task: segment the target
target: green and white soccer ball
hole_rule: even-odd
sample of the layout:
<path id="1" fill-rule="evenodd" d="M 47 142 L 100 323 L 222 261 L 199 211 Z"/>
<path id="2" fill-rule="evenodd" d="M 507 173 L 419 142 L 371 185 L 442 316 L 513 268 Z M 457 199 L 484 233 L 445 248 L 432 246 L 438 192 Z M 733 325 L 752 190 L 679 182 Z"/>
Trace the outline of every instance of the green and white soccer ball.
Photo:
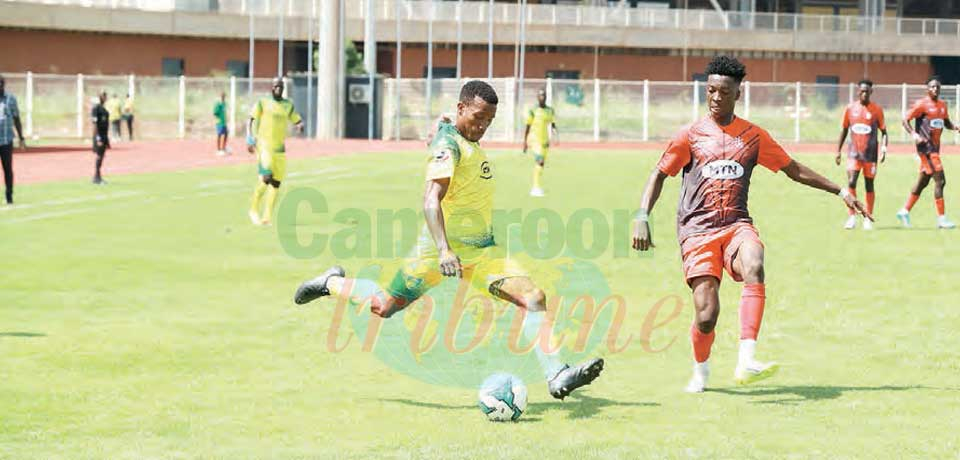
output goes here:
<path id="1" fill-rule="evenodd" d="M 527 404 L 527 389 L 522 380 L 513 375 L 505 373 L 496 373 L 486 378 L 479 389 L 479 407 L 490 421 L 517 421 L 526 408 Z"/>

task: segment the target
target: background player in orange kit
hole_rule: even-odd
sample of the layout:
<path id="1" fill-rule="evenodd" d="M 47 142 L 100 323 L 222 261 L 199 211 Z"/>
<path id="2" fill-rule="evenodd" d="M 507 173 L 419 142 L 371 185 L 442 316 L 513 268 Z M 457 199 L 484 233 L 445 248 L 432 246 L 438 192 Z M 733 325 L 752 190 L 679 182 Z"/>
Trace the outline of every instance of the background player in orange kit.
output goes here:
<path id="1" fill-rule="evenodd" d="M 872 215 L 875 201 L 874 180 L 877 171 L 878 155 L 880 164 L 885 161 L 888 139 L 883 110 L 879 105 L 870 101 L 873 90 L 873 82 L 869 80 L 861 80 L 858 84 L 858 100 L 849 104 L 845 110 L 842 122 L 842 130 L 838 144 L 838 150 L 835 158 L 836 164 L 840 165 L 843 146 L 849 130 L 851 132 L 848 153 L 847 171 L 848 175 L 848 190 L 855 198 L 858 178 L 861 170 L 863 171 L 867 211 Z M 848 218 L 843 228 L 852 229 L 856 227 L 856 215 L 853 209 L 848 209 Z M 872 230 L 872 220 L 863 219 L 863 230 Z M 878 141 L 878 132 L 882 133 L 882 140 Z"/>
<path id="2" fill-rule="evenodd" d="M 927 80 L 927 96 L 916 101 L 912 109 L 904 116 L 903 125 L 907 132 L 913 137 L 920 161 L 920 171 L 919 176 L 904 206 L 897 214 L 898 219 L 904 227 L 911 227 L 909 212 L 932 177 L 935 183 L 934 193 L 938 228 L 952 229 L 957 226 L 946 217 L 943 195 L 945 184 L 945 177 L 940 157 L 940 142 L 943 128 L 960 131 L 950 120 L 946 103 L 939 99 L 941 84 L 939 76 L 934 76 Z M 910 124 L 910 120 L 915 120 L 915 127 Z"/>
<path id="3" fill-rule="evenodd" d="M 678 232 L 685 278 L 692 291 L 695 305 L 695 319 L 690 331 L 695 360 L 693 376 L 686 388 L 687 392 L 699 393 L 705 390 L 709 374 L 708 360 L 715 335 L 714 329 L 719 315 L 719 285 L 724 268 L 735 281 L 744 281 L 739 313 L 741 325 L 739 357 L 734 376 L 737 384 L 749 384 L 772 376 L 778 369 L 777 364 L 757 362 L 754 357 L 756 342 L 765 304 L 764 247 L 748 213 L 747 206 L 750 179 L 755 166 L 761 165 L 775 172 L 782 170 L 794 181 L 841 196 L 845 204 L 871 218 L 862 205 L 845 189 L 791 158 L 766 131 L 733 114 L 741 93 L 740 85 L 746 74 L 745 66 L 730 56 L 717 56 L 710 61 L 705 72 L 708 77 L 706 87 L 709 115 L 680 130 L 670 143 L 646 183 L 640 208 L 634 221 L 633 248 L 644 252 L 654 245 L 647 217 L 659 197 L 665 178 L 684 171 L 678 214 Z"/>

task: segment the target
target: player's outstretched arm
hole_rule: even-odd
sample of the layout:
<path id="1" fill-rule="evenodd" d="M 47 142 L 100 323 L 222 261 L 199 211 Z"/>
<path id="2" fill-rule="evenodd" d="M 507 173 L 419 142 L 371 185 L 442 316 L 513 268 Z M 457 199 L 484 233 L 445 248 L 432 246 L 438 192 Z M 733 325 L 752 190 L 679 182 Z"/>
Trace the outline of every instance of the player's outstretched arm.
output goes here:
<path id="1" fill-rule="evenodd" d="M 256 150 L 256 139 L 254 134 L 256 131 L 256 119 L 253 117 L 251 117 L 248 122 L 247 137 L 246 141 L 247 145 L 247 150 L 249 154 L 254 154 Z"/>
<path id="2" fill-rule="evenodd" d="M 522 146 L 522 152 L 525 153 L 527 152 L 527 141 L 531 127 L 532 126 L 528 123 L 525 128 L 525 132 L 523 137 Z"/>
<path id="3" fill-rule="evenodd" d="M 868 219 L 873 220 L 872 215 L 866 210 L 865 206 L 854 197 L 850 193 L 847 189 L 841 187 L 830 180 L 804 165 L 793 159 L 789 164 L 781 169 L 787 176 L 796 182 L 840 196 L 848 207 L 855 210 Z"/>
<path id="4" fill-rule="evenodd" d="M 450 178 L 440 178 L 429 181 L 426 188 L 423 205 L 426 222 L 429 230 L 439 252 L 440 271 L 445 276 L 456 276 L 462 279 L 462 268 L 458 256 L 451 251 L 446 235 L 444 219 L 441 203 L 449 187 Z"/>
<path id="5" fill-rule="evenodd" d="M 886 129 L 882 129 L 881 132 L 882 137 L 881 141 L 880 152 L 880 161 L 881 163 L 885 162 L 888 146 L 889 137 Z"/>
<path id="6" fill-rule="evenodd" d="M 843 146 L 847 136 L 849 128 L 843 127 L 839 138 L 836 156 L 835 157 L 835 161 L 837 165 L 841 165 L 841 158 Z"/>
<path id="7" fill-rule="evenodd" d="M 633 221 L 633 232 L 632 247 L 636 250 L 645 251 L 656 246 L 652 242 L 652 234 L 649 227 L 649 213 L 651 212 L 661 193 L 664 181 L 668 176 L 659 169 L 655 167 L 651 173 L 645 186 L 639 210 Z"/>
<path id="8" fill-rule="evenodd" d="M 555 122 L 553 122 L 552 124 L 551 122 L 552 138 L 551 142 L 555 145 L 553 146 L 558 146 L 559 144 L 559 132 Z"/>

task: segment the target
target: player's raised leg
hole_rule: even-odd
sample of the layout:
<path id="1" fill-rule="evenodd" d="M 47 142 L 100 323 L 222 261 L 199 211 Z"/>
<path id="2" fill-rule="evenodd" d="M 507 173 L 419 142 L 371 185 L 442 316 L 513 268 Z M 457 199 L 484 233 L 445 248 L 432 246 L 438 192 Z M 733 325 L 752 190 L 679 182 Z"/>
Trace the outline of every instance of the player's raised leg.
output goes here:
<path id="1" fill-rule="evenodd" d="M 775 363 L 763 363 L 755 359 L 756 344 L 765 306 L 764 247 L 755 234 L 746 231 L 740 234 L 749 235 L 739 246 L 733 259 L 733 270 L 737 278 L 741 278 L 744 282 L 739 309 L 741 327 L 738 363 L 735 372 L 735 382 L 742 385 L 753 383 L 774 376 L 780 367 Z"/>
<path id="2" fill-rule="evenodd" d="M 546 314 L 546 295 L 529 277 L 523 276 L 496 279 L 489 287 L 490 293 L 525 310 L 522 326 L 524 337 L 537 343 L 534 347 L 534 351 L 546 378 L 550 394 L 557 399 L 563 399 L 578 388 L 588 385 L 597 378 L 603 369 L 604 363 L 603 359 L 593 358 L 573 367 L 560 361 L 555 354 L 545 352 L 541 346 L 552 343 L 552 326 L 545 324 Z"/>
<path id="3" fill-rule="evenodd" d="M 329 296 L 339 297 L 346 296 L 351 303 L 359 304 L 369 301 L 372 314 L 388 318 L 411 303 L 411 299 L 391 293 L 392 289 L 384 290 L 374 281 L 362 278 L 347 278 L 343 268 L 335 265 L 316 277 L 301 284 L 296 291 L 294 298 L 295 303 L 301 305 L 311 302 L 322 297 Z M 414 300 L 423 293 L 410 294 Z"/>

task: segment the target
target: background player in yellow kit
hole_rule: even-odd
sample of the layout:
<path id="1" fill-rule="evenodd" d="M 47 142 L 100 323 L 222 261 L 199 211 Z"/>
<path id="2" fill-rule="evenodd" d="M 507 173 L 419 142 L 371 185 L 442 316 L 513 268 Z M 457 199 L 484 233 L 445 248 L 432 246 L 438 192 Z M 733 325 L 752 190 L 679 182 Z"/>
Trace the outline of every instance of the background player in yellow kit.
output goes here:
<path id="1" fill-rule="evenodd" d="M 528 149 L 533 151 L 535 163 L 533 174 L 533 185 L 529 195 L 539 197 L 545 196 L 541 184 L 541 180 L 549 148 L 551 133 L 556 141 L 558 132 L 555 122 L 555 114 L 554 109 L 546 104 L 546 91 L 541 89 L 537 93 L 538 105 L 527 112 L 525 123 L 526 127 L 524 138 L 523 152 L 527 153 Z"/>
<path id="2" fill-rule="evenodd" d="M 303 123 L 301 117 L 296 111 L 292 102 L 283 98 L 284 84 L 282 78 L 275 78 L 272 83 L 272 98 L 262 98 L 255 105 L 251 113 L 247 141 L 249 153 L 257 155 L 259 182 L 254 192 L 248 216 L 255 225 L 269 225 L 281 183 L 285 177 L 286 169 L 285 142 L 287 134 L 287 123 L 294 123 L 298 133 L 303 133 Z M 264 194 L 266 194 L 266 201 L 261 213 L 261 204 Z"/>

